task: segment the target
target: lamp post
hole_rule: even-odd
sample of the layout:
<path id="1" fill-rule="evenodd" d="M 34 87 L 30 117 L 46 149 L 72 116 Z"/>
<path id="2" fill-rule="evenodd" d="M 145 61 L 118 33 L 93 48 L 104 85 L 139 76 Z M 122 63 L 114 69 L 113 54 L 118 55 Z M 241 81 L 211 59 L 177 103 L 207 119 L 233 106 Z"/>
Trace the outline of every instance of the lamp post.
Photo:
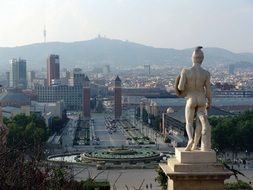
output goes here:
<path id="1" fill-rule="evenodd" d="M 159 149 L 159 144 L 157 142 L 157 137 L 158 133 L 156 131 L 155 136 L 155 138 L 156 148 Z"/>

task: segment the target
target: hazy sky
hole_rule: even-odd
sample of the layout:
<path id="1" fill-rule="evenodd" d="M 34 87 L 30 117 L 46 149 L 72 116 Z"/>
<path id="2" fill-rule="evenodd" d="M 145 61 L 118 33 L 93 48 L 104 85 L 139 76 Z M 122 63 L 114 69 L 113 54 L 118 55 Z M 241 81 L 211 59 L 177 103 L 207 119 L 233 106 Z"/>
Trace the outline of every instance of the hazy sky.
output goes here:
<path id="1" fill-rule="evenodd" d="M 206 47 L 219 47 L 228 49 L 237 52 L 253 52 L 253 0 L 0 0 L 0 47 L 16 46 L 33 43 L 43 42 L 43 29 L 45 23 L 47 32 L 47 41 L 66 41 L 64 42 L 87 40 L 95 37 L 100 34 L 109 38 L 127 40 L 157 47 L 161 47 L 181 49 L 192 47 L 200 44 Z"/>

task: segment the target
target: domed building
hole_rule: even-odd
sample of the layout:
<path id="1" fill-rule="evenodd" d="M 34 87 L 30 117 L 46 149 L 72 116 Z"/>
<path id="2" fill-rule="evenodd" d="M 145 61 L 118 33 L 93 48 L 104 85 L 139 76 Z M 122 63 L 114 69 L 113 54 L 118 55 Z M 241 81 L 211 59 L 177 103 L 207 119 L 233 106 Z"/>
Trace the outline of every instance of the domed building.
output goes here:
<path id="1" fill-rule="evenodd" d="M 9 106 L 21 108 L 19 107 L 26 105 L 30 105 L 30 100 L 28 96 L 27 96 L 23 93 L 19 91 L 15 90 L 8 90 L 10 89 L 6 90 L 0 94 L 0 104 L 2 107 Z"/>
<path id="2" fill-rule="evenodd" d="M 170 108 L 167 108 L 166 113 L 174 113 L 175 111 L 172 107 L 168 107 Z"/>

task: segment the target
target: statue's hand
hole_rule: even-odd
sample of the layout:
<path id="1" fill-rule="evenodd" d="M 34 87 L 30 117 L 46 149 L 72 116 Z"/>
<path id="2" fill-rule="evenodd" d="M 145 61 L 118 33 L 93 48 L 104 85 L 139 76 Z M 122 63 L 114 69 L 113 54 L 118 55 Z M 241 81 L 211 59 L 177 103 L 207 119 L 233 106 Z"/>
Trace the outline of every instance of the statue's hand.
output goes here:
<path id="1" fill-rule="evenodd" d="M 178 89 L 178 87 L 180 79 L 180 75 L 179 74 L 176 78 L 175 83 L 175 91 L 177 95 L 177 96 L 181 97 L 185 97 L 186 96 L 185 92 Z"/>
<path id="2" fill-rule="evenodd" d="M 210 103 L 206 103 L 206 108 L 207 110 L 211 108 L 211 104 Z"/>

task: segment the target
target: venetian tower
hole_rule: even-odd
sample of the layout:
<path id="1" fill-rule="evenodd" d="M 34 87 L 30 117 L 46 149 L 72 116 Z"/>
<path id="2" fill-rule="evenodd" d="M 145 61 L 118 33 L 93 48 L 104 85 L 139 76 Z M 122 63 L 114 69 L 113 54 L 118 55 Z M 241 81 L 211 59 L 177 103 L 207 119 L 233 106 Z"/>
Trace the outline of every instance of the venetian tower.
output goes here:
<path id="1" fill-rule="evenodd" d="M 90 119 L 90 81 L 88 77 L 86 76 L 84 80 L 83 89 L 83 113 L 84 119 Z"/>
<path id="2" fill-rule="evenodd" d="M 115 120 L 119 120 L 121 118 L 122 112 L 122 93 L 121 84 L 121 80 L 118 75 L 115 80 L 114 93 L 114 101 L 115 99 L 114 106 L 115 116 Z"/>

